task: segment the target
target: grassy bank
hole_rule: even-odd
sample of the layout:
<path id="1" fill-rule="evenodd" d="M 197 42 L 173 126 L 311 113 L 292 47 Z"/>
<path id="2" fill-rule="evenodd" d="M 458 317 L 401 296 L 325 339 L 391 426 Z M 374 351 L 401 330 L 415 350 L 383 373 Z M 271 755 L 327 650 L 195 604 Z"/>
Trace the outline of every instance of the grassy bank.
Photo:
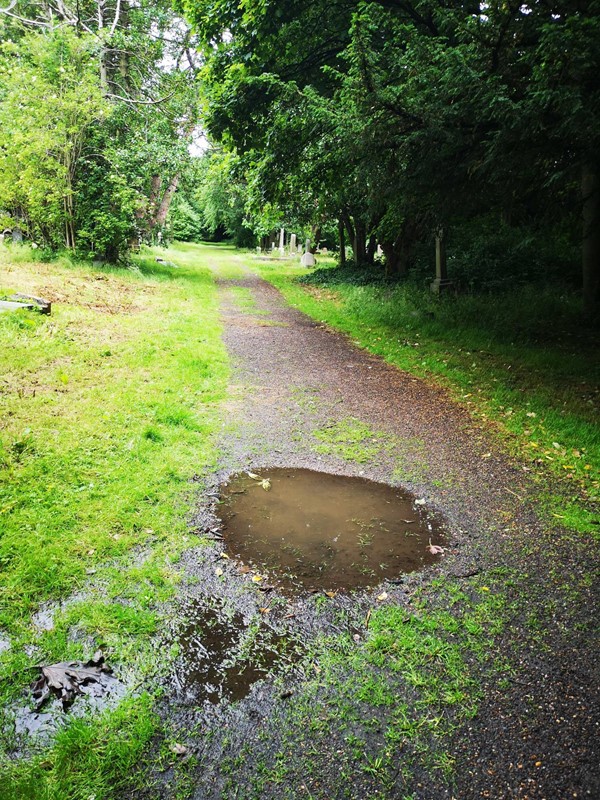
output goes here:
<path id="1" fill-rule="evenodd" d="M 214 281 L 206 260 L 219 257 L 219 249 L 182 245 L 170 250 L 145 251 L 130 269 L 94 268 L 64 260 L 46 264 L 34 261 L 29 250 L 0 250 L 0 297 L 20 292 L 46 297 L 54 303 L 51 317 L 24 312 L 0 314 L 0 562 L 2 574 L 0 593 L 0 670 L 3 706 L 22 695 L 32 676 L 31 666 L 90 656 L 100 646 L 113 667 L 140 675 L 156 669 L 156 654 L 150 650 L 149 635 L 158 627 L 157 603 L 172 595 L 177 578 L 172 564 L 190 539 L 186 521 L 193 493 L 192 477 L 210 467 L 216 456 L 212 439 L 218 420 L 218 401 L 223 397 L 229 370 L 222 342 Z M 23 762 L 9 771 L 10 787 L 2 797 L 105 797 L 117 773 L 126 781 L 133 763 L 126 752 L 136 753 L 151 734 L 154 723 L 150 704 L 139 698 L 96 719 L 92 727 L 73 722 L 61 734 L 54 749 L 40 762 Z M 51 626 L 34 615 L 49 602 L 53 618 Z M 99 763 L 90 770 L 90 757 Z"/>
<path id="2" fill-rule="evenodd" d="M 600 367 L 597 356 L 600 339 L 597 331 L 585 328 L 578 318 L 578 299 L 551 289 L 520 288 L 502 296 L 452 296 L 437 298 L 412 285 L 354 285 L 334 277 L 339 271 L 312 276 L 297 266 L 260 263 L 261 275 L 280 289 L 291 304 L 320 321 L 349 335 L 358 345 L 413 374 L 440 382 L 484 424 L 492 424 L 519 458 L 525 470 L 561 486 L 560 493 L 546 492 L 545 500 L 552 518 L 590 533 L 598 532 L 593 510 L 600 496 L 600 436 L 597 410 L 600 402 Z M 307 275 L 309 284 L 298 282 Z"/>

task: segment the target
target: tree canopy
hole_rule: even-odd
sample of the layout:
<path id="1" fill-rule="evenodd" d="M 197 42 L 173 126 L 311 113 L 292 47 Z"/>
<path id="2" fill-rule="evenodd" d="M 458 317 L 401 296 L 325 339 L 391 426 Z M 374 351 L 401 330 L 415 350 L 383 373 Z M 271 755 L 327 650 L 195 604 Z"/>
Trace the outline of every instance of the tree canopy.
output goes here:
<path id="1" fill-rule="evenodd" d="M 529 3 L 468 3 L 451 0 L 381 0 L 377 2 L 286 2 L 282 0 L 204 3 L 179 0 L 179 7 L 192 22 L 202 44 L 204 119 L 213 141 L 245 161 L 251 206 L 276 205 L 289 221 L 317 222 L 323 216 L 341 219 L 350 237 L 357 262 L 372 260 L 375 238 L 383 245 L 390 268 L 403 271 L 409 267 L 416 245 L 437 228 L 491 218 L 545 240 L 557 233 L 583 245 L 585 303 L 589 310 L 597 300 L 599 263 L 597 178 L 600 129 L 600 94 L 596 77 L 600 68 L 600 5 L 597 0 L 547 0 Z M 582 234 L 582 210 L 587 221 Z"/>
<path id="2" fill-rule="evenodd" d="M 76 249 L 79 253 L 116 261 L 142 236 L 151 237 L 165 224 L 170 202 L 190 162 L 189 144 L 198 123 L 199 105 L 196 82 L 198 68 L 194 37 L 166 0 L 160 0 L 150 7 L 132 2 L 97 0 L 74 3 L 12 1 L 0 11 L 0 209 L 5 225 L 19 224 L 39 244 Z"/>
<path id="3" fill-rule="evenodd" d="M 530 3 L 451 0 L 298 0 L 214 0 L 157 0 L 151 7 L 128 0 L 5 0 L 0 12 L 0 209 L 5 225 L 18 224 L 40 243 L 115 260 L 139 239 L 153 239 L 159 230 L 185 236 L 229 235 L 245 246 L 279 226 L 339 230 L 340 239 L 350 243 L 356 264 L 372 264 L 379 243 L 389 275 L 403 276 L 412 269 L 435 232 L 454 235 L 464 253 L 468 242 L 477 242 L 483 254 L 489 241 L 523 242 L 520 265 L 504 274 L 523 277 L 551 262 L 565 275 L 572 274 L 574 248 L 581 249 L 583 300 L 588 313 L 597 305 L 600 268 L 600 198 L 598 182 L 600 143 L 600 0 L 536 0 Z M 211 146 L 205 155 L 192 157 L 189 148 L 201 125 Z"/>

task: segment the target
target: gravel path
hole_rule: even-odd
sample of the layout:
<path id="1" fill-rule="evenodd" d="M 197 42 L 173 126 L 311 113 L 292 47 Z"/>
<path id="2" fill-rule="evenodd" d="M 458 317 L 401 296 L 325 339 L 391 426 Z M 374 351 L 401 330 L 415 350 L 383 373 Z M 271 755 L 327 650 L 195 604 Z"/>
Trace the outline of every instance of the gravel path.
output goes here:
<path id="1" fill-rule="evenodd" d="M 435 576 L 442 575 L 465 587 L 472 577 L 503 567 L 519 577 L 506 586 L 507 600 L 516 608 L 510 628 L 497 638 L 498 652 L 512 662 L 511 678 L 503 681 L 484 670 L 478 675 L 484 695 L 477 715 L 443 744 L 455 763 L 453 779 L 418 766 L 384 791 L 374 789 L 359 768 L 341 783 L 333 759 L 342 752 L 333 745 L 321 773 L 300 775 L 302 769 L 291 769 L 279 785 L 252 794 L 253 765 L 281 745 L 282 693 L 268 682 L 259 683 L 243 702 L 202 711 L 173 705 L 169 712 L 183 733 L 197 723 L 213 732 L 197 751 L 198 767 L 190 772 L 196 798 L 239 797 L 368 798 L 509 798 L 558 800 L 600 796 L 598 744 L 600 723 L 597 617 L 597 555 L 584 537 L 547 529 L 535 516 L 531 476 L 506 456 L 489 430 L 474 421 L 443 392 L 354 347 L 348 339 L 288 307 L 278 291 L 248 271 L 240 280 L 220 280 L 225 339 L 234 367 L 222 441 L 221 469 L 212 479 L 212 492 L 227 475 L 250 468 L 294 466 L 363 477 L 407 487 L 446 517 L 450 531 L 450 551 L 434 569 L 390 589 L 390 602 L 407 603 L 417 585 L 436 603 Z M 232 563 L 224 563 L 226 585 L 214 577 L 220 546 L 194 550 L 187 556 L 188 593 L 201 597 L 222 596 L 249 620 L 263 600 Z M 319 452 L 316 431 L 346 430 L 360 424 L 373 431 L 368 460 L 354 461 L 335 452 Z M 306 640 L 333 621 L 315 611 L 315 604 L 300 599 L 273 614 L 270 625 L 285 624 Z M 337 610 L 360 615 L 373 604 L 373 593 L 335 600 Z M 217 530 L 210 499 L 196 513 L 197 530 Z M 532 633 L 532 616 L 543 630 Z M 245 760 L 233 758 L 239 752 L 250 754 Z"/>

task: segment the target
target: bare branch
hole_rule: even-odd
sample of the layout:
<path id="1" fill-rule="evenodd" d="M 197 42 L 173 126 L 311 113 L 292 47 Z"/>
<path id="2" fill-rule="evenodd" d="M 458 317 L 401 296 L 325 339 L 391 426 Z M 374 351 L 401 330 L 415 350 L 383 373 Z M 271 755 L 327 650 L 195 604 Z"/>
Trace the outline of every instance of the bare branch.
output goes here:
<path id="1" fill-rule="evenodd" d="M 114 18 L 110 30 L 110 34 L 111 38 L 114 34 L 118 23 L 119 22 L 121 5 L 121 0 L 117 0 Z"/>
<path id="2" fill-rule="evenodd" d="M 52 28 L 52 22 L 44 22 L 25 18 L 13 13 L 8 9 L 0 9 L 0 13 L 4 13 L 11 18 L 16 20 L 26 25 L 35 26 L 45 28 Z M 14 4 L 9 7 L 10 8 L 14 7 Z"/>
<path id="3" fill-rule="evenodd" d="M 119 95 L 108 93 L 104 96 L 114 99 L 124 102 L 135 105 L 158 105 L 163 103 L 170 99 L 174 96 L 175 91 L 164 97 L 154 100 L 137 100 Z"/>

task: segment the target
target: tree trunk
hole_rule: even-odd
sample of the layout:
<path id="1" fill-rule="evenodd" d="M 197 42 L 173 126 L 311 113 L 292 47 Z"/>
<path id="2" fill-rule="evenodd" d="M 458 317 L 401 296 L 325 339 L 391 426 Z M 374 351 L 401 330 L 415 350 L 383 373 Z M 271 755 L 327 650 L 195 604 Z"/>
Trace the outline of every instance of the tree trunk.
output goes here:
<path id="1" fill-rule="evenodd" d="M 357 266 L 364 263 L 366 255 L 366 229 L 364 223 L 361 221 L 355 220 L 355 235 L 353 245 L 354 259 Z"/>
<path id="2" fill-rule="evenodd" d="M 153 222 L 153 227 L 162 227 L 165 223 L 166 219 L 172 199 L 179 185 L 180 176 L 178 174 L 173 177 L 169 183 L 154 217 Z"/>
<path id="3" fill-rule="evenodd" d="M 101 32 L 104 28 L 104 2 L 97 2 L 97 20 L 99 35 L 99 40 L 101 43 L 99 50 L 99 60 L 100 86 L 103 94 L 106 94 L 108 90 L 108 75 L 107 58 L 108 54 L 106 45 Z"/>
<path id="4" fill-rule="evenodd" d="M 313 225 L 311 228 L 311 242 L 310 253 L 315 254 L 318 250 L 321 237 L 321 229 L 320 225 Z"/>
<path id="5" fill-rule="evenodd" d="M 345 268 L 346 264 L 345 243 L 345 234 L 344 223 L 341 218 L 338 223 L 338 228 L 340 251 L 340 262 L 339 260 L 340 267 Z"/>
<path id="6" fill-rule="evenodd" d="M 377 241 L 374 235 L 369 237 L 368 245 L 366 249 L 366 260 L 369 265 L 373 265 L 376 251 L 377 247 Z"/>
<path id="7" fill-rule="evenodd" d="M 583 206 L 582 211 L 583 223 L 582 261 L 583 297 L 583 311 L 585 316 L 590 316 L 597 310 L 598 292 L 600 280 L 600 188 L 597 170 L 591 163 L 584 163 L 582 169 L 582 194 Z"/>
<path id="8" fill-rule="evenodd" d="M 381 245 L 385 258 L 385 271 L 386 277 L 390 277 L 396 274 L 398 267 L 398 255 L 394 243 L 389 241 L 382 241 Z"/>

